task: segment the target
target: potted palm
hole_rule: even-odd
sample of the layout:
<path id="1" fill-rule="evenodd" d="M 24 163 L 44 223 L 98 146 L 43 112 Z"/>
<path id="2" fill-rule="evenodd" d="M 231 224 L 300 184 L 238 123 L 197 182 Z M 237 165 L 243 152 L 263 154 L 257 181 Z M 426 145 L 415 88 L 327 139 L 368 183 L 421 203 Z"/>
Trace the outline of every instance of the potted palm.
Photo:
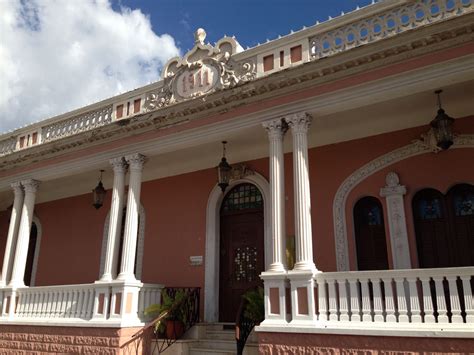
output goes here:
<path id="1" fill-rule="evenodd" d="M 166 292 L 162 292 L 162 300 L 161 304 L 155 304 L 150 306 L 145 310 L 145 314 L 153 316 L 163 315 L 163 317 L 160 321 L 156 323 L 155 330 L 163 334 L 165 334 L 168 339 L 176 339 L 180 337 L 184 334 L 187 317 L 182 305 L 186 296 L 186 292 L 179 288 L 172 296 Z"/>

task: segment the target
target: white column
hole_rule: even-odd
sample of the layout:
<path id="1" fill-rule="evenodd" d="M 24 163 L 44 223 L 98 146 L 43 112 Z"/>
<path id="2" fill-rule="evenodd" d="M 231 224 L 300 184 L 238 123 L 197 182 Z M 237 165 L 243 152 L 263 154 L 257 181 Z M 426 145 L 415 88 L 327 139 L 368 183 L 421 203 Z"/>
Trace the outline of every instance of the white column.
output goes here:
<path id="1" fill-rule="evenodd" d="M 124 240 L 122 251 L 121 269 L 117 279 L 123 281 L 136 281 L 134 273 L 134 267 L 137 241 L 138 229 L 139 206 L 140 202 L 141 181 L 143 165 L 145 162 L 145 156 L 138 154 L 135 154 L 125 157 L 125 159 L 129 165 L 130 175 L 125 225 Z"/>
<path id="2" fill-rule="evenodd" d="M 31 226 L 32 222 L 35 202 L 37 189 L 39 185 L 39 181 L 29 179 L 20 183 L 24 186 L 25 196 L 21 216 L 17 242 L 12 274 L 10 286 L 15 287 L 24 287 L 24 276 L 27 258 L 29 243 Z"/>
<path id="3" fill-rule="evenodd" d="M 309 176 L 308 149 L 307 134 L 311 121 L 311 117 L 305 112 L 290 115 L 286 117 L 286 121 L 291 129 L 293 138 L 293 159 L 295 207 L 295 227 L 296 261 L 294 270 L 317 271 L 313 260 L 312 237 L 311 210 Z"/>
<path id="4" fill-rule="evenodd" d="M 14 199 L 12 211 L 10 221 L 6 244 L 4 257 L 3 262 L 2 272 L 0 276 L 0 287 L 4 286 L 10 281 L 15 251 L 17 240 L 19 225 L 20 223 L 21 213 L 24 197 L 24 193 L 20 182 L 16 182 L 11 184 L 14 194 Z"/>
<path id="5" fill-rule="evenodd" d="M 269 159 L 270 169 L 271 221 L 272 243 L 272 262 L 267 271 L 272 272 L 284 272 L 286 268 L 286 242 L 285 215 L 284 172 L 283 138 L 287 128 L 285 123 L 284 123 L 281 118 L 263 123 L 263 127 L 267 130 L 269 139 Z"/>
<path id="6" fill-rule="evenodd" d="M 392 254 L 393 266 L 394 269 L 411 269 L 411 262 L 409 248 L 407 228 L 403 197 L 406 193 L 406 187 L 399 184 L 399 178 L 397 174 L 391 171 L 386 177 L 386 186 L 380 190 L 380 195 L 386 198 L 387 212 L 390 238 Z"/>
<path id="7" fill-rule="evenodd" d="M 123 206 L 125 181 L 126 163 L 124 159 L 121 157 L 110 160 L 114 173 L 114 177 L 112 197 L 111 208 L 109 216 L 109 227 L 107 239 L 107 247 L 103 274 L 101 277 L 100 281 L 109 282 L 113 280 L 116 276 L 116 269 L 120 243 L 120 234 L 122 226 Z"/>

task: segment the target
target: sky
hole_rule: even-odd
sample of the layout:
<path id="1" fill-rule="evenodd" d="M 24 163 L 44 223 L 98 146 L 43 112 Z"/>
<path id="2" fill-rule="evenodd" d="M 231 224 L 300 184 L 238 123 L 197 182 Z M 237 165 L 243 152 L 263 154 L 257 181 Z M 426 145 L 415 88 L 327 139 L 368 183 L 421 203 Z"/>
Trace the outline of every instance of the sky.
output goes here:
<path id="1" fill-rule="evenodd" d="M 370 0 L 30 0 L 0 0 L 0 134 L 78 108 L 159 80 L 161 69 L 169 58 L 186 53 L 194 45 L 193 32 L 201 26 L 207 33 L 206 41 L 214 43 L 225 35 L 234 35 L 244 49 L 288 33 L 341 14 L 369 4 Z"/>

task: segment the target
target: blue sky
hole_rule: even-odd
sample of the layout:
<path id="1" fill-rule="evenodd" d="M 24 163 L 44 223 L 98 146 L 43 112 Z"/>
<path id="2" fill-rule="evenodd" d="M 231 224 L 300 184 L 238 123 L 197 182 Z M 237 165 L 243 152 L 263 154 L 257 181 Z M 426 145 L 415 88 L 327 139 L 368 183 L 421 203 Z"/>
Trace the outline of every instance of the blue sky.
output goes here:
<path id="1" fill-rule="evenodd" d="M 192 48 L 194 31 L 201 26 L 207 33 L 207 42 L 215 43 L 225 35 L 234 35 L 244 49 L 299 29 L 340 15 L 342 11 L 347 12 L 370 4 L 371 0 L 154 0 L 0 0 L 0 87 L 0 133 L 73 110 L 159 80 L 162 67 L 170 58 L 185 53 Z"/>
<path id="2" fill-rule="evenodd" d="M 139 8 L 144 13 L 149 15 L 154 31 L 159 34 L 168 33 L 176 40 L 178 46 L 184 52 L 193 46 L 193 33 L 198 27 L 203 27 L 207 33 L 207 41 L 214 43 L 226 34 L 235 36 L 244 49 L 266 41 L 267 38 L 272 39 L 303 27 L 314 25 L 316 21 L 326 21 L 329 16 L 335 17 L 340 15 L 341 11 L 348 12 L 353 10 L 358 6 L 362 7 L 370 4 L 372 0 L 226 0 L 113 0 L 113 7 L 118 10 L 120 4 L 133 9 Z"/>

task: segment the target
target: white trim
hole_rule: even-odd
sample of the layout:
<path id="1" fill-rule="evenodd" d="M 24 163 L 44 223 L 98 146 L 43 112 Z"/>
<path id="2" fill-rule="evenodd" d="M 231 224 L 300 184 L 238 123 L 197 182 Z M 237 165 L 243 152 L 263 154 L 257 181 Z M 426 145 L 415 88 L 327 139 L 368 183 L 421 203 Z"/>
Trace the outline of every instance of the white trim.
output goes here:
<path id="1" fill-rule="evenodd" d="M 216 185 L 211 192 L 208 201 L 206 213 L 206 238 L 205 261 L 204 320 L 207 322 L 217 322 L 219 315 L 219 264 L 220 208 L 224 195 L 219 186 Z M 258 188 L 262 195 L 264 203 L 264 244 L 265 268 L 266 270 L 271 262 L 272 246 L 270 219 L 270 189 L 268 181 L 261 174 L 255 173 L 239 179 L 230 181 L 228 189 L 232 189 L 236 185 L 244 183 L 249 183 L 253 184 Z"/>
<path id="2" fill-rule="evenodd" d="M 37 236 L 36 240 L 35 251 L 33 261 L 32 271 L 30 283 L 30 287 L 31 287 L 35 286 L 37 270 L 38 261 L 40 253 L 41 240 L 42 234 L 42 226 L 40 222 L 38 217 L 34 215 L 33 218 L 32 223 L 35 223 L 37 230 Z"/>
<path id="3" fill-rule="evenodd" d="M 146 215 L 145 210 L 142 204 L 140 204 L 139 215 L 140 221 L 138 233 L 137 250 L 137 256 L 136 254 L 137 262 L 136 279 L 140 281 L 142 274 L 143 259 L 144 251 L 145 227 L 146 219 Z M 105 264 L 105 259 L 107 247 L 107 242 L 108 232 L 110 220 L 110 209 L 106 217 L 104 225 L 103 234 L 100 263 L 99 280 L 102 275 L 104 270 Z M 126 196 L 124 196 L 125 200 L 126 202 Z M 126 206 L 124 204 L 124 209 Z M 116 268 L 116 266 L 113 267 Z"/>
<path id="4" fill-rule="evenodd" d="M 346 215 L 345 211 L 347 198 L 352 190 L 360 183 L 370 176 L 392 164 L 411 157 L 432 152 L 434 148 L 422 139 L 387 153 L 373 160 L 356 170 L 349 176 L 345 179 L 338 189 L 334 197 L 333 208 L 334 235 L 337 267 L 337 271 L 349 271 L 350 267 L 349 261 L 348 240 L 347 234 Z M 451 149 L 460 148 L 474 148 L 474 134 L 456 136 Z"/>

